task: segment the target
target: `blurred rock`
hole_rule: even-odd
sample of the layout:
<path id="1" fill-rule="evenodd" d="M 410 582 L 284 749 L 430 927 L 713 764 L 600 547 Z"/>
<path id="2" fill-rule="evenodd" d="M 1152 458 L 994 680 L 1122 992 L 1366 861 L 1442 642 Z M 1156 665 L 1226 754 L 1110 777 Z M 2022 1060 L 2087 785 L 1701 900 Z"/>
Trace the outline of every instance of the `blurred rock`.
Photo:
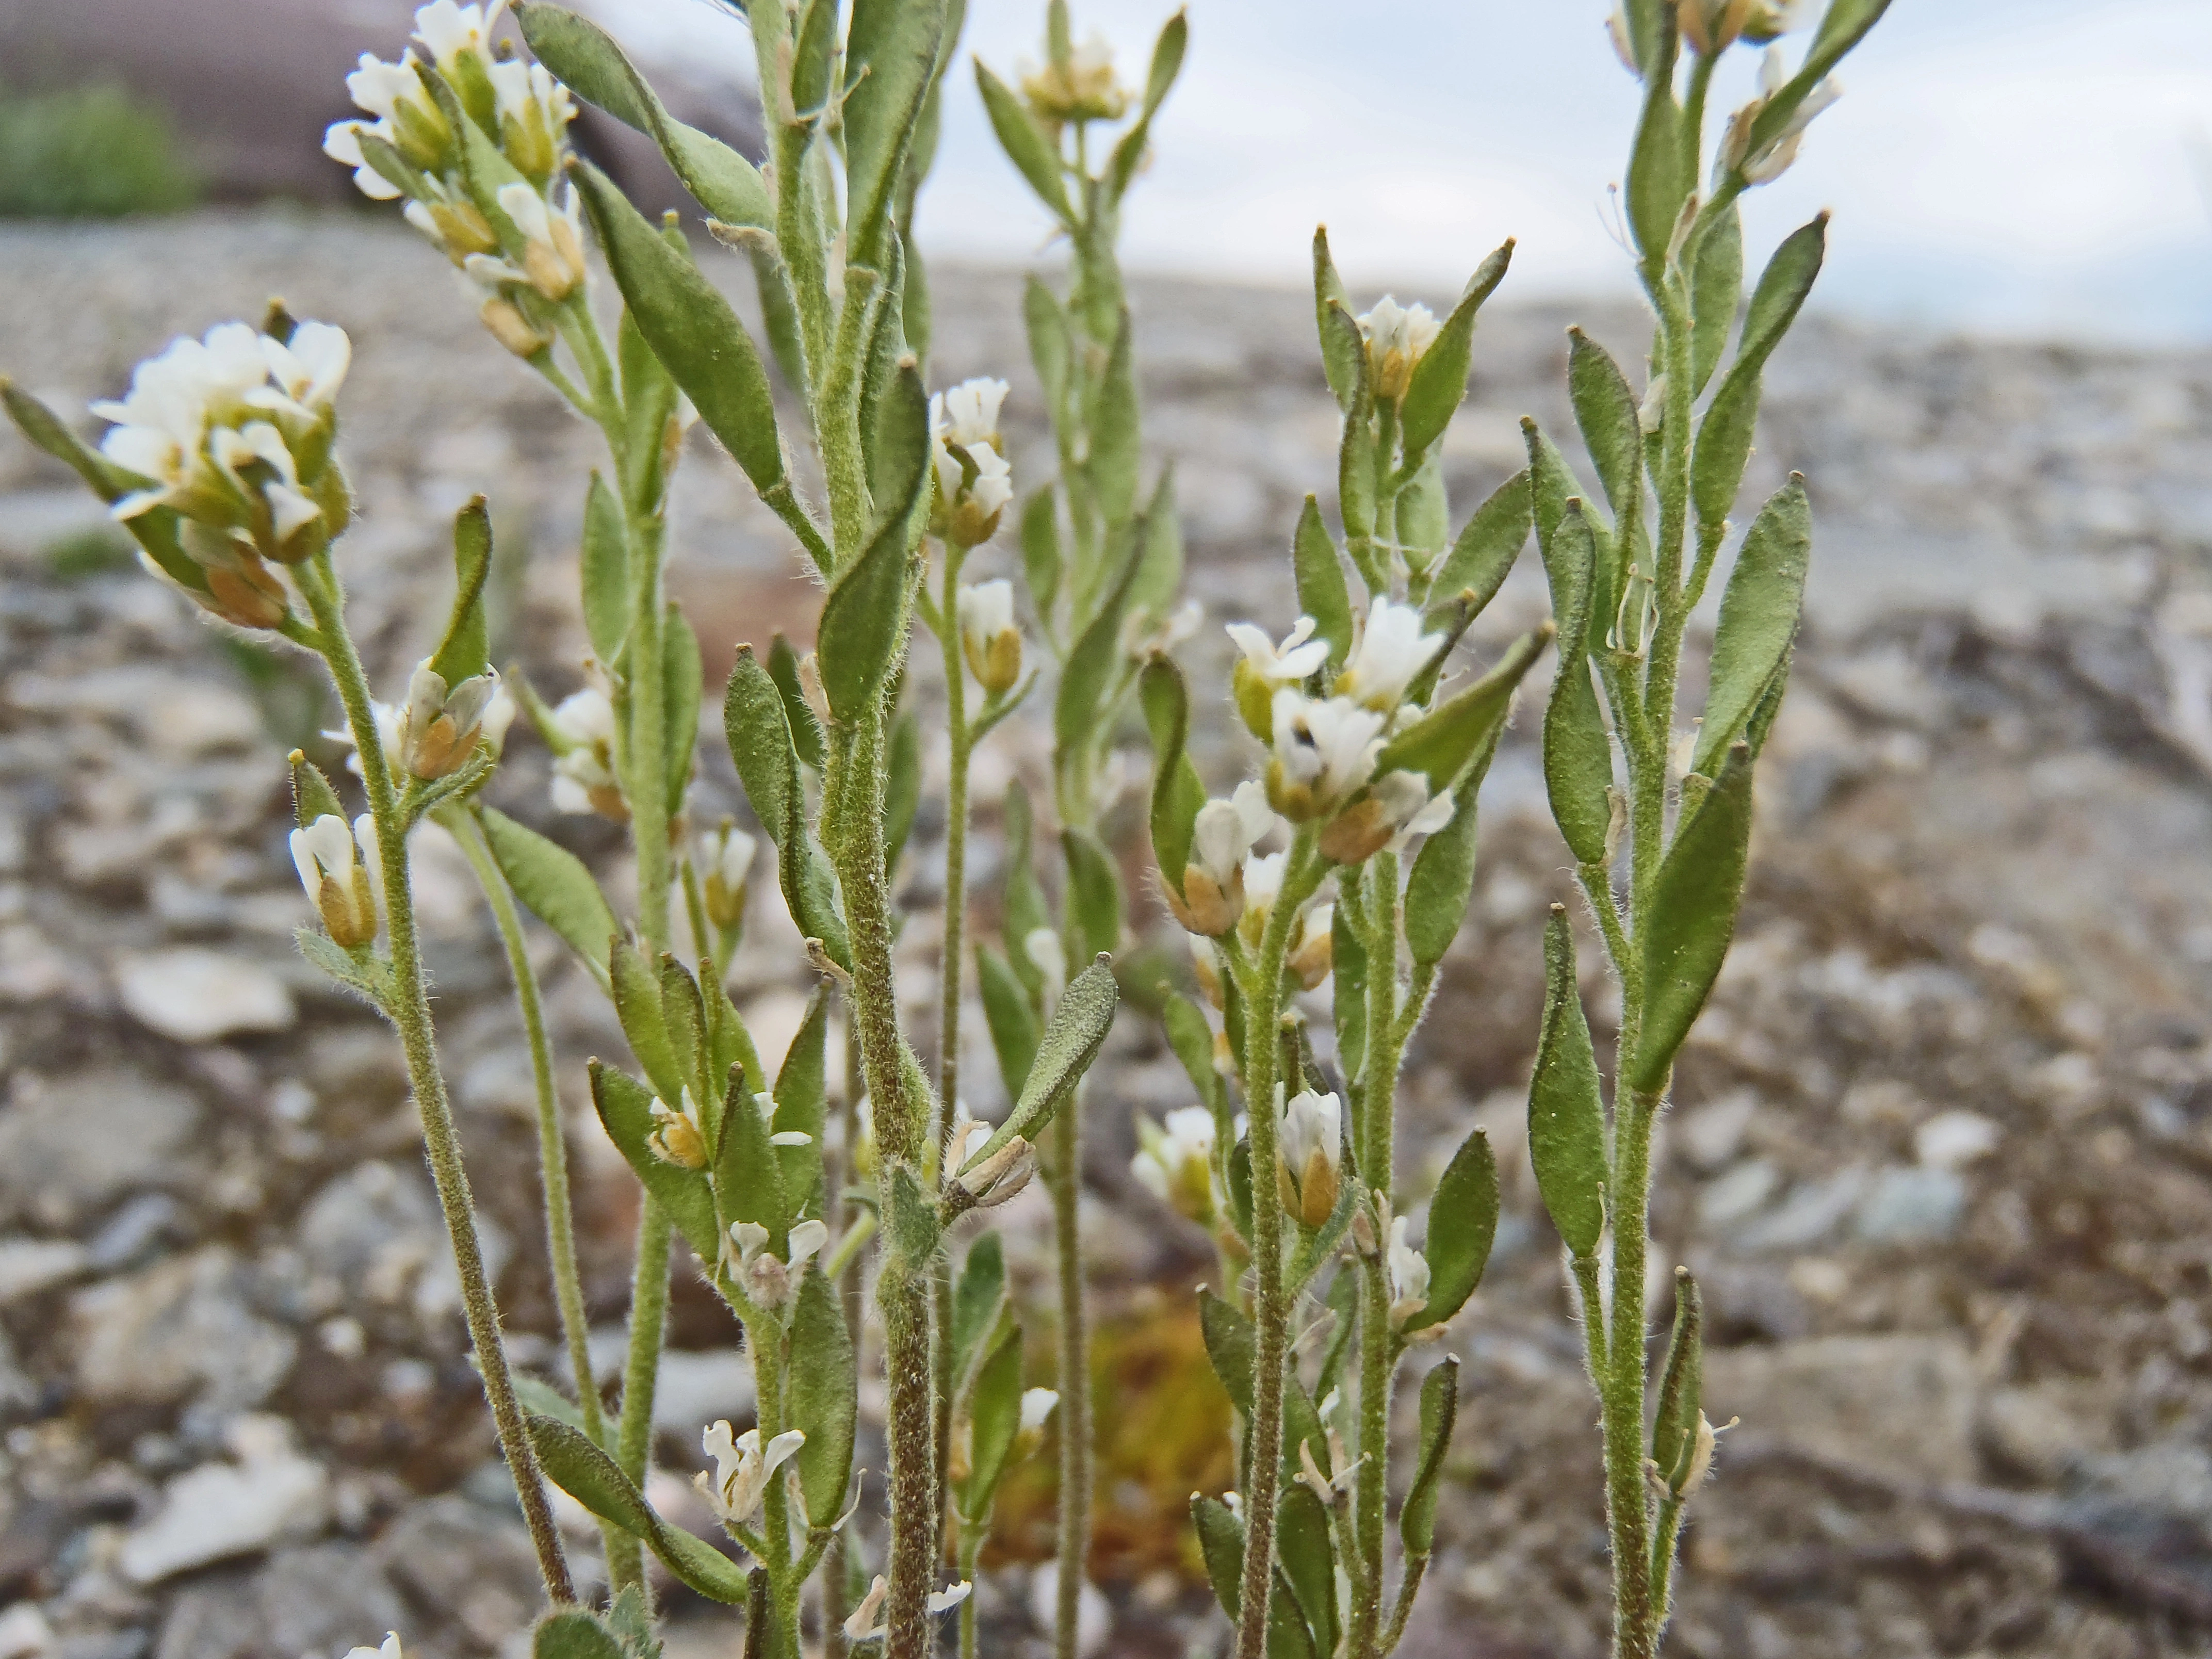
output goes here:
<path id="1" fill-rule="evenodd" d="M 76 1353 L 75 1376 L 79 1395 L 94 1406 L 177 1404 L 196 1395 L 209 1411 L 249 1408 L 265 1400 L 290 1369 L 296 1345 L 292 1334 L 256 1316 L 246 1304 L 244 1274 L 234 1253 L 226 1246 L 215 1245 L 76 1293 L 69 1310 Z"/>
<path id="2" fill-rule="evenodd" d="M 484 1648 L 495 1648 L 529 1625 L 543 1598 L 535 1559 L 520 1518 L 487 1510 L 450 1494 L 416 1504 L 398 1518 L 377 1545 L 376 1556 L 393 1582 L 419 1604 L 433 1622 L 447 1621 Z"/>
<path id="3" fill-rule="evenodd" d="M 74 1278 L 88 1266 L 88 1253 L 84 1246 L 74 1241 L 11 1237 L 0 1240 L 0 1306 Z"/>
<path id="4" fill-rule="evenodd" d="M 320 1530 L 329 1520 L 329 1481 L 320 1464 L 294 1451 L 289 1425 L 281 1418 L 245 1417 L 234 1423 L 226 1437 L 237 1462 L 204 1465 L 177 1478 L 166 1488 L 159 1513 L 125 1538 L 117 1562 L 125 1577 L 139 1584 L 152 1584 L 180 1571 L 266 1548 L 281 1540 L 306 1538 Z"/>
<path id="5" fill-rule="evenodd" d="M 278 1031 L 288 1029 L 297 1017 L 293 998 L 282 980 L 258 963 L 217 951 L 188 948 L 125 956 L 115 965 L 116 987 L 125 1010 L 149 1029 L 182 1043 L 201 1043 L 241 1033 Z"/>
<path id="6" fill-rule="evenodd" d="M 1717 1422 L 1740 1413 L 1746 1436 L 1789 1445 L 1889 1478 L 1914 1483 L 1972 1479 L 1977 1384 L 1966 1345 L 1950 1334 L 1820 1337 L 1776 1346 L 1709 1350 L 1705 1365 L 1705 1413 Z"/>
<path id="7" fill-rule="evenodd" d="M 10 1215 L 35 1217 L 51 1226 L 68 1225 L 134 1187 L 183 1182 L 189 1176 L 185 1157 L 200 1120 L 199 1106 L 191 1094 L 130 1067 L 103 1067 L 46 1078 L 25 1071 L 16 1073 L 7 1111 L 0 1114 L 0 1210 Z"/>
<path id="8" fill-rule="evenodd" d="M 1955 1234 L 1966 1206 L 1966 1186 L 1960 1175 L 1947 1168 L 1895 1167 L 1878 1171 L 1858 1206 L 1853 1224 L 1857 1237 L 1869 1242 L 1901 1244 L 1940 1242 Z"/>
<path id="9" fill-rule="evenodd" d="M 1993 1390 L 1981 1404 L 1980 1431 L 1984 1446 L 2002 1473 L 2053 1487 L 2093 1455 L 2113 1449 L 2112 1403 L 2106 1389 L 2093 1381 L 2056 1381 Z"/>

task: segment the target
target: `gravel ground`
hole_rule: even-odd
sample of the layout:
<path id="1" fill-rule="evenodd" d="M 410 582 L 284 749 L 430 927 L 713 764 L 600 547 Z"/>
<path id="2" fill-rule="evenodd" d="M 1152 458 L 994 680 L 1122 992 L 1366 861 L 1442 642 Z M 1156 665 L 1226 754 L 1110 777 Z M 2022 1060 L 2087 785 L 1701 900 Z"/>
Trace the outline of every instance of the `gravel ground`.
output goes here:
<path id="1" fill-rule="evenodd" d="M 1745 922 L 1662 1133 L 1659 1237 L 1708 1286 L 1713 1414 L 1741 1414 L 1687 1539 L 1674 1649 L 1698 1656 L 2202 1653 L 2212 1625 L 2212 354 L 2141 356 L 1885 334 L 1809 322 L 1774 365 L 1755 490 L 1804 471 L 1820 525 L 1807 641 L 1772 749 Z M 235 647 L 111 556 L 69 481 L 17 442 L 0 445 L 0 1659 L 332 1656 L 392 1626 L 435 1659 L 504 1651 L 530 1617 L 535 1580 L 482 1416 L 394 1043 L 296 959 L 282 750 L 329 720 L 297 665 Z M 431 253 L 384 222 L 262 211 L 103 228 L 0 228 L 0 368 L 63 405 L 114 392 L 140 356 L 276 294 L 354 333 L 345 447 L 366 513 L 343 558 L 372 659 L 392 687 L 435 627 L 448 515 L 482 489 L 499 525 L 501 647 L 550 692 L 573 685 L 582 643 L 566 617 L 588 434 L 484 342 Z M 1605 1579 L 1593 1413 L 1518 1127 L 1535 1028 L 1542 915 L 1570 886 L 1524 714 L 1486 791 L 1482 884 L 1407 1083 L 1407 1170 L 1432 1168 L 1476 1120 L 1504 1154 L 1508 1211 L 1487 1282 L 1453 1330 L 1467 1390 L 1436 1564 L 1405 1651 L 1416 1656 L 1598 1654 Z M 1090 1171 L 1111 1391 L 1099 1554 L 1117 1654 L 1203 1652 L 1221 1631 L 1178 1540 L 1194 1468 L 1158 1447 L 1208 1446 L 1219 1406 L 1189 1338 L 1207 1251 L 1127 1178 L 1130 1112 L 1183 1103 L 1174 1062 L 1127 1018 L 1097 1095 Z M 1298 294 L 1138 283 L 1149 438 L 1177 467 L 1196 596 L 1214 620 L 1288 610 L 1280 555 L 1302 494 L 1334 477 L 1334 423 Z M 522 1361 L 556 1367 L 531 1170 L 530 1086 L 499 957 L 457 857 L 428 842 L 421 862 L 442 1036 Z M 803 623 L 814 604 L 773 521 L 702 442 L 682 475 L 675 576 L 718 682 L 734 642 Z M 1521 414 L 1564 431 L 1564 312 L 1499 308 L 1447 458 L 1461 511 L 1517 465 Z M 590 984 L 541 940 L 572 1107 L 592 1316 L 617 1341 L 632 1183 L 588 1118 L 579 1062 L 621 1042 Z M 1018 476 L 1046 465 L 1009 274 L 938 272 L 938 379 L 1006 373 Z M 686 1285 L 664 1401 L 667 1502 L 684 1504 L 701 1423 L 747 1409 L 732 1327 Z M 787 924 L 761 902 L 732 982 L 765 1050 L 793 1029 L 807 986 Z M 1028 1611 L 1039 1506 L 1011 1502 L 1008 1549 L 981 1590 L 1000 1653 L 1036 1650 Z M 927 1036 L 940 825 L 924 819 L 907 864 L 907 978 Z M 495 798 L 599 860 L 612 835 L 546 814 L 543 751 L 518 738 Z M 1009 730 L 980 766 L 987 892 L 998 795 L 1044 757 Z M 1474 635 L 1479 654 L 1543 614 L 1541 581 L 1522 570 Z M 704 818 L 738 805 L 726 759 L 706 754 L 693 804 Z M 1633 314 L 1595 306 L 1578 319 L 1632 356 Z M 727 1627 L 678 1607 L 678 1646 L 727 1645 Z M 1042 1212 L 1025 1200 L 1006 1218 L 1033 1272 Z M 1224 657 L 1217 632 L 1192 647 L 1200 681 Z"/>

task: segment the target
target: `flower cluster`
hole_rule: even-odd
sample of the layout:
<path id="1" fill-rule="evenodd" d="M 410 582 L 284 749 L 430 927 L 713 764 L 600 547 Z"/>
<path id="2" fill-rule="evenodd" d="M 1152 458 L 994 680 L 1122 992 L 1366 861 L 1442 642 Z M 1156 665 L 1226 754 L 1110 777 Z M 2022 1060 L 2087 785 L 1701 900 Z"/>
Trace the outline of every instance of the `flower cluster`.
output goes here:
<path id="1" fill-rule="evenodd" d="M 1022 88 L 1032 112 L 1049 127 L 1094 120 L 1119 120 L 1133 101 L 1130 89 L 1121 83 L 1115 73 L 1111 46 L 1102 35 L 1094 33 L 1081 42 L 1049 57 L 1043 67 L 1023 70 Z"/>
<path id="2" fill-rule="evenodd" d="M 1014 491 L 999 430 L 1000 411 L 1009 386 L 1004 380 L 976 377 L 933 396 L 928 408 L 935 493 L 931 532 L 963 549 L 988 541 Z"/>
<path id="3" fill-rule="evenodd" d="M 770 1231 L 758 1223 L 741 1222 L 732 1224 L 723 1266 L 726 1268 L 734 1258 L 738 1279 L 747 1295 L 762 1307 L 773 1310 L 783 1307 L 789 1300 L 807 1264 L 828 1243 L 828 1226 L 820 1219 L 811 1218 L 792 1224 L 787 1232 L 785 1255 L 780 1258 L 768 1250 Z"/>
<path id="4" fill-rule="evenodd" d="M 579 289 L 586 275 L 578 202 L 564 179 L 568 126 L 577 112 L 568 91 L 542 66 L 502 56 L 494 45 L 502 0 L 483 5 L 434 0 L 416 12 L 414 40 L 428 58 L 409 46 L 395 64 L 364 53 L 346 86 L 355 105 L 372 118 L 335 123 L 325 135 L 325 153 L 354 169 L 355 184 L 374 200 L 404 199 L 404 215 L 484 291 L 482 319 L 501 344 L 526 359 L 548 349 L 556 329 L 553 311 Z"/>
<path id="5" fill-rule="evenodd" d="M 1388 294 L 1369 312 L 1355 319 L 1366 347 L 1370 390 L 1378 400 L 1395 402 L 1404 397 L 1416 366 L 1440 330 L 1438 320 L 1426 306 L 1419 303 L 1402 307 Z"/>
<path id="6" fill-rule="evenodd" d="M 199 341 L 183 337 L 137 368 L 125 398 L 94 404 L 91 412 L 112 423 L 100 446 L 106 459 L 139 483 L 112 503 L 113 515 L 125 522 L 163 510 L 178 515 L 180 544 L 205 574 L 206 592 L 193 595 L 210 610 L 242 627 L 276 628 L 290 614 L 289 592 L 268 564 L 297 564 L 322 550 L 351 519 L 351 496 L 333 455 L 337 422 L 334 400 L 350 366 L 351 343 L 343 330 L 329 324 L 283 320 L 281 338 L 239 321 L 219 325 Z"/>
<path id="7" fill-rule="evenodd" d="M 802 1431 L 792 1430 L 778 1434 L 763 1444 L 757 1427 L 733 1437 L 730 1422 L 722 1419 L 708 1427 L 702 1436 L 702 1448 L 716 1467 L 711 1476 L 703 1470 L 695 1476 L 695 1485 L 726 1528 L 744 1528 L 759 1510 L 775 1471 L 799 1450 L 807 1438 Z"/>

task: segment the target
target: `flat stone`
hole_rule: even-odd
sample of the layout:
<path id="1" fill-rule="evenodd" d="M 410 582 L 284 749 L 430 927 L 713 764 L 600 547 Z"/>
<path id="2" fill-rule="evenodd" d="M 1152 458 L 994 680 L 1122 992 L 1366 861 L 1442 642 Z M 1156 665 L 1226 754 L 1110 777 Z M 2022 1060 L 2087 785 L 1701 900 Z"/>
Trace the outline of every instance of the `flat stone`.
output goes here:
<path id="1" fill-rule="evenodd" d="M 1705 1356 L 1705 1413 L 1717 1423 L 1741 1413 L 1745 1435 L 1783 1443 L 1910 1483 L 1968 1480 L 1975 1475 L 1976 1376 L 1967 1345 L 1959 1337 L 1947 1334 L 1822 1337 L 1773 1346 L 1714 1349 Z"/>
<path id="2" fill-rule="evenodd" d="M 0 1306 L 68 1280 L 85 1270 L 90 1252 L 76 1241 L 11 1237 L 0 1240 Z"/>
<path id="3" fill-rule="evenodd" d="M 542 1597 L 534 1556 L 520 1520 L 492 1511 L 449 1493 L 414 1504 L 395 1522 L 380 1542 L 377 1555 L 392 1581 L 438 1620 L 457 1623 L 482 1645 L 490 1649 L 528 1626 Z"/>
<path id="4" fill-rule="evenodd" d="M 2055 1486 L 2092 1457 L 2112 1451 L 2115 1442 L 2111 1391 L 2100 1382 L 2086 1380 L 2058 1380 L 1995 1390 L 1981 1404 L 1980 1429 L 1984 1449 L 2004 1474 L 2025 1476 L 2044 1486 Z"/>
<path id="5" fill-rule="evenodd" d="M 6 1109 L 0 1111 L 0 1209 L 59 1227 L 72 1224 L 134 1188 L 175 1183 L 187 1175 L 186 1152 L 200 1122 L 200 1108 L 192 1095 L 131 1068 L 112 1066 L 46 1078 L 19 1072 Z"/>
<path id="6" fill-rule="evenodd" d="M 77 1389 L 85 1402 L 96 1406 L 173 1404 L 197 1395 L 210 1409 L 243 1409 L 261 1403 L 289 1371 L 297 1343 L 290 1334 L 252 1314 L 244 1298 L 241 1268 L 228 1248 L 218 1245 L 158 1263 L 131 1277 L 104 1282 L 77 1292 L 70 1304 Z"/>
<path id="7" fill-rule="evenodd" d="M 1897 1167 L 1879 1170 L 1859 1204 L 1853 1223 L 1856 1236 L 1869 1242 L 1900 1244 L 1941 1242 L 1955 1235 L 1965 1210 L 1966 1194 L 1963 1178 L 1953 1170 L 1943 1168 Z"/>
<path id="8" fill-rule="evenodd" d="M 202 1465 L 170 1482 L 159 1512 L 124 1538 L 117 1565 L 127 1580 L 143 1585 L 238 1555 L 258 1553 L 283 1540 L 310 1538 L 327 1523 L 330 1504 L 329 1480 L 321 1465 L 294 1450 L 289 1426 L 280 1418 L 252 1417 L 238 1419 L 228 1436 L 237 1462 Z"/>
<path id="9" fill-rule="evenodd" d="M 208 950 L 185 948 L 126 956 L 115 963 L 115 981 L 125 1008 L 145 1027 L 177 1042 L 197 1044 L 243 1033 L 280 1031 L 290 1028 L 297 1015 L 292 995 L 280 978 L 257 963 Z"/>

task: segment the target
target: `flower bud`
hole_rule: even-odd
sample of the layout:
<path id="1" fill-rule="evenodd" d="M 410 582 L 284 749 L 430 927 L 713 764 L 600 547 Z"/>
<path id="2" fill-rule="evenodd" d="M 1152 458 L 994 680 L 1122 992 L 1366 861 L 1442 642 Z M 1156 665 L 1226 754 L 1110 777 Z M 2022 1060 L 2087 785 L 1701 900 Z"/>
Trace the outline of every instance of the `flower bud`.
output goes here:
<path id="1" fill-rule="evenodd" d="M 589 686 L 568 696 L 545 717 L 544 734 L 556 757 L 551 786 L 552 802 L 556 811 L 573 814 L 596 813 L 619 822 L 627 820 L 629 811 L 611 764 L 617 721 L 611 700 L 598 686 Z"/>
<path id="2" fill-rule="evenodd" d="M 1341 1103 L 1338 1095 L 1304 1090 L 1291 1098 L 1281 1109 L 1277 1166 L 1278 1193 L 1285 1212 L 1307 1229 L 1316 1229 L 1328 1222 L 1339 1198 L 1341 1152 Z"/>
<path id="3" fill-rule="evenodd" d="M 1253 848 L 1273 826 L 1275 820 L 1263 787 L 1254 781 L 1242 783 L 1229 800 L 1211 800 L 1199 810 L 1193 824 L 1192 857 L 1182 873 L 1180 897 L 1170 892 L 1171 907 L 1188 932 L 1212 938 L 1220 937 L 1235 927 L 1245 908 L 1244 861 Z"/>
<path id="4" fill-rule="evenodd" d="M 1391 295 L 1385 295 L 1371 310 L 1355 319 L 1366 343 L 1370 392 L 1379 401 L 1396 401 L 1403 398 L 1416 365 L 1436 337 L 1440 325 L 1433 313 L 1423 304 L 1401 307 Z"/>
<path id="5" fill-rule="evenodd" d="M 233 566 L 211 566 L 205 570 L 206 592 L 192 594 L 195 600 L 216 616 L 235 625 L 249 629 L 272 629 L 280 627 L 290 611 L 289 595 L 281 580 L 252 553 L 242 550 Z"/>
<path id="6" fill-rule="evenodd" d="M 683 1090 L 678 1109 L 673 1109 L 656 1097 L 651 1106 L 652 1127 L 647 1134 L 647 1145 L 656 1157 L 665 1162 L 691 1170 L 705 1170 L 710 1161 L 699 1109 L 689 1088 Z"/>
<path id="7" fill-rule="evenodd" d="M 1316 990 L 1333 971 L 1333 934 L 1334 903 L 1323 903 L 1310 907 L 1299 919 L 1299 930 L 1286 957 L 1286 964 L 1306 991 Z"/>
<path id="8" fill-rule="evenodd" d="M 1130 1164 L 1135 1180 L 1156 1198 L 1193 1221 L 1207 1225 L 1213 1217 L 1212 1161 L 1216 1141 L 1215 1127 L 1211 1110 L 1201 1105 L 1170 1110 L 1162 1125 L 1139 1114 L 1135 1123 L 1141 1147 Z"/>
<path id="9" fill-rule="evenodd" d="M 401 744 L 403 763 L 410 775 L 424 781 L 447 776 L 460 769 L 476 753 L 480 738 L 498 744 L 514 713 L 513 700 L 506 698 L 495 669 L 465 679 L 450 690 L 426 659 L 414 672 L 402 714 Z"/>
<path id="10" fill-rule="evenodd" d="M 1407 1243 L 1407 1218 L 1399 1215 L 1389 1221 L 1387 1270 L 1392 1298 L 1388 1313 L 1393 1328 L 1401 1327 L 1413 1315 L 1425 1308 L 1430 1288 L 1431 1271 L 1426 1257 Z"/>
<path id="11" fill-rule="evenodd" d="M 702 838 L 702 864 L 706 872 L 702 884 L 702 902 L 709 923 L 726 933 L 741 927 L 748 890 L 747 878 L 757 848 L 755 837 L 736 829 L 731 820 L 726 817 L 715 831 Z"/>
<path id="12" fill-rule="evenodd" d="M 550 349 L 553 337 L 538 328 L 513 301 L 496 294 L 486 299 L 479 312 L 480 320 L 497 343 L 514 355 L 526 361 Z"/>
<path id="13" fill-rule="evenodd" d="M 1127 112 L 1133 94 L 1119 82 L 1115 72 L 1110 45 L 1095 32 L 1085 42 L 1068 50 L 1064 57 L 1050 58 L 1043 67 L 1024 73 L 1021 89 L 1037 118 L 1050 125 L 1092 120 L 1118 120 Z"/>
<path id="14" fill-rule="evenodd" d="M 1035 1149 L 1028 1140 L 1018 1135 L 970 1170 L 956 1176 L 954 1183 L 969 1197 L 975 1208 L 994 1207 L 1010 1200 L 1025 1188 L 1034 1175 L 1036 1164 Z"/>
<path id="15" fill-rule="evenodd" d="M 1056 1390 L 1042 1388 L 1032 1388 L 1024 1391 L 1019 1402 L 1018 1425 L 1012 1451 L 1013 1459 L 1024 1460 L 1034 1455 L 1042 1443 L 1046 1425 L 1058 1404 L 1059 1397 Z"/>
<path id="16" fill-rule="evenodd" d="M 1013 492 L 998 428 L 1000 410 L 1008 386 L 1003 380 L 977 377 L 932 397 L 929 407 L 935 499 L 930 526 L 932 532 L 954 545 L 969 549 L 990 539 Z"/>
<path id="17" fill-rule="evenodd" d="M 356 856 L 356 835 L 337 813 L 323 813 L 309 824 L 292 830 L 289 843 L 302 886 L 319 915 L 332 941 L 349 951 L 372 944 L 380 925 L 371 872 Z M 370 823 L 368 838 L 358 844 L 374 860 L 374 830 Z"/>
<path id="18" fill-rule="evenodd" d="M 962 587 L 957 597 L 957 621 L 961 632 L 963 649 L 969 671 L 988 694 L 996 698 L 1012 690 L 1020 678 L 1023 650 L 1021 635 L 1013 623 L 1012 584 L 1002 578 Z"/>

